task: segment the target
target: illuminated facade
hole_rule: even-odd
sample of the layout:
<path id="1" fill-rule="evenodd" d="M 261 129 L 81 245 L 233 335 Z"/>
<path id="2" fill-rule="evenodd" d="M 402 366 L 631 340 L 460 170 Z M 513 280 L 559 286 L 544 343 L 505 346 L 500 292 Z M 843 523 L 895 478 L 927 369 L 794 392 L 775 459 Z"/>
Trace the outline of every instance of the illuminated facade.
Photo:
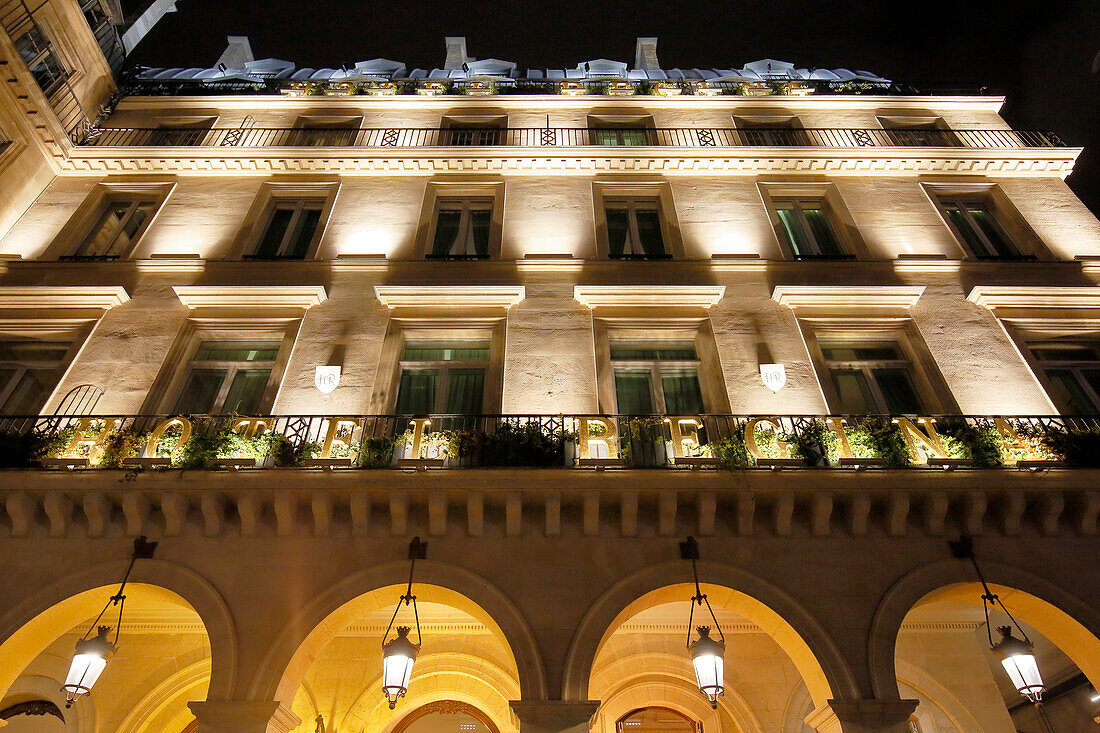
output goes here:
<path id="1" fill-rule="evenodd" d="M 84 3 L 52 0 L 31 18 L 43 43 L 20 46 L 26 27 L 0 33 L 0 414 L 0 725 L 13 731 L 509 733 L 953 733 L 1073 730 L 1100 713 L 1100 578 L 1093 570 L 1100 506 L 1093 414 L 1100 412 L 1100 224 L 1063 183 L 1080 151 L 1045 133 L 1012 130 L 999 115 L 1002 97 L 932 95 L 862 71 L 802 70 L 767 59 L 738 69 L 661 70 L 654 39 L 640 39 L 634 64 L 595 60 L 557 71 L 468 58 L 463 39 L 448 39 L 445 68 L 427 71 L 380 59 L 336 72 L 253 58 L 246 39 L 233 39 L 218 68 L 147 70 L 117 90 Z M 104 605 L 117 645 L 99 680 L 67 710 L 62 690 L 75 647 Z M 1033 641 L 1046 707 L 1023 698 L 989 649 L 995 625 Z M 688 652 L 690 613 L 724 641 L 724 689 L 713 708 L 699 688 L 716 655 Z M 402 625 L 420 645 L 410 677 L 395 665 L 392 710 L 383 694 L 383 646 Z M 123 606 L 111 604 L 137 536 L 160 543 L 133 563 Z M 985 619 L 977 566 L 1000 601 Z M 409 581 L 409 543 L 415 536 L 428 544 Z M 680 541 L 697 538 L 699 588 Z M 948 541 L 974 537 L 971 557 Z"/>

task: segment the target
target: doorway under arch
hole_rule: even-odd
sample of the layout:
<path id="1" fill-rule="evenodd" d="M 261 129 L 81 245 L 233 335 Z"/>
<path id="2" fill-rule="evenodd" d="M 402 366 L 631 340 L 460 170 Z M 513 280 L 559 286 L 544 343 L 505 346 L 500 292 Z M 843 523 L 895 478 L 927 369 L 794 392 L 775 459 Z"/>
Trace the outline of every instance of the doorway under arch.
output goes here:
<path id="1" fill-rule="evenodd" d="M 500 733 L 499 729 L 488 716 L 475 706 L 456 700 L 441 700 L 420 707 L 405 715 L 392 733 Z"/>

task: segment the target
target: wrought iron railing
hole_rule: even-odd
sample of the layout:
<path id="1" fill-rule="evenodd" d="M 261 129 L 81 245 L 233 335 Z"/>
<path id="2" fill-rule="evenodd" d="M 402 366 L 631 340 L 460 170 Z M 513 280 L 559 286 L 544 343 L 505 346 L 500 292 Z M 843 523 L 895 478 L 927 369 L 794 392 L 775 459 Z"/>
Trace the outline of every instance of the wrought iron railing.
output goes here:
<path id="1" fill-rule="evenodd" d="M 815 415 L 760 416 L 738 415 L 639 416 L 617 415 L 434 415 L 284 416 L 57 415 L 0 417 L 0 467 L 61 466 L 88 468 L 170 467 L 191 468 L 290 466 L 321 466 L 352 468 L 567 467 L 591 468 L 690 468 L 937 466 L 947 468 L 1100 466 L 1100 418 L 1090 417 Z"/>
<path id="2" fill-rule="evenodd" d="M 468 130 L 440 128 L 219 128 L 208 129 L 182 128 L 102 128 L 95 130 L 84 144 L 99 147 L 360 147 L 383 148 L 431 147 L 481 148 L 502 146 L 515 147 L 564 147 L 591 146 L 618 148 L 658 146 L 679 147 L 817 147 L 840 148 L 895 147 L 948 147 L 984 149 L 1065 147 L 1065 143 L 1056 135 L 1048 132 L 995 129 L 977 130 L 928 130 L 857 128 L 766 129 L 702 128 L 595 129 L 547 127 L 543 128 L 503 128 L 492 130 L 490 135 L 470 136 Z"/>

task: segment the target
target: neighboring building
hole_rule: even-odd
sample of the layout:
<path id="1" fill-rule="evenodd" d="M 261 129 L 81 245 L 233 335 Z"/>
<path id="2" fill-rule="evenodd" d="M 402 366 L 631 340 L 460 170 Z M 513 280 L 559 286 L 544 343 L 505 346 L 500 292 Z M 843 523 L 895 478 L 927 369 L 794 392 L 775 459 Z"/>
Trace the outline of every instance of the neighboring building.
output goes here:
<path id="1" fill-rule="evenodd" d="M 9 731 L 511 733 L 950 733 L 1089 730 L 1100 711 L 1100 576 L 1094 570 L 1100 509 L 1096 416 L 1100 406 L 1100 224 L 1064 185 L 1079 152 L 1048 133 L 1012 130 L 998 115 L 1001 97 L 936 95 L 864 72 L 806 70 L 769 59 L 733 69 L 661 70 L 654 39 L 640 39 L 634 66 L 601 59 L 554 71 L 468 58 L 464 39 L 448 39 L 444 68 L 428 71 L 381 59 L 334 71 L 253 58 L 246 38 L 233 38 L 219 68 L 147 69 L 122 83 L 122 100 L 76 0 L 52 0 L 33 16 L 51 44 L 32 57 L 10 33 L 0 35 L 0 130 L 0 414 L 0 564 L 0 725 Z M 1042 709 L 1026 702 L 988 648 L 993 626 L 1012 624 L 1000 605 L 983 614 L 982 585 L 958 538 L 973 537 L 977 567 L 1034 645 L 1046 690 Z M 391 709 L 382 693 L 382 643 L 410 576 L 410 541 L 428 542 L 411 576 L 418 606 L 399 605 L 397 623 L 418 626 L 423 643 L 404 697 Z M 104 605 L 119 647 L 92 691 L 66 710 L 61 691 L 75 648 Z M 708 706 L 685 644 L 712 610 L 725 640 L 724 695 Z M 135 560 L 123 604 L 111 604 L 137 536 L 160 542 L 154 557 Z M 88 124 L 72 126 L 50 96 L 62 82 Z M 678 542 L 697 537 L 703 605 Z"/>

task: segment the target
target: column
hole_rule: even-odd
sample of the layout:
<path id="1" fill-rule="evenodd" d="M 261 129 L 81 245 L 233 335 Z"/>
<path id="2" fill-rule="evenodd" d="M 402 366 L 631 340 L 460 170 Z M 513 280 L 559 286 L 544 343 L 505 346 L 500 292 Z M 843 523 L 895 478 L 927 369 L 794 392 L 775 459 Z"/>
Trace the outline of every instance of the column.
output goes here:
<path id="1" fill-rule="evenodd" d="M 908 721 L 918 704 L 918 700 L 830 700 L 828 704 L 815 710 L 804 721 L 819 733 L 909 733 Z"/>
<path id="2" fill-rule="evenodd" d="M 538 701 L 511 701 L 510 705 L 520 722 L 520 733 L 588 733 L 592 718 L 599 706 L 599 701 L 577 701 L 542 700 Z"/>
<path id="3" fill-rule="evenodd" d="M 205 701 L 187 703 L 198 722 L 197 733 L 288 733 L 302 722 L 298 717 L 275 701 L 232 701 L 228 702 Z"/>

